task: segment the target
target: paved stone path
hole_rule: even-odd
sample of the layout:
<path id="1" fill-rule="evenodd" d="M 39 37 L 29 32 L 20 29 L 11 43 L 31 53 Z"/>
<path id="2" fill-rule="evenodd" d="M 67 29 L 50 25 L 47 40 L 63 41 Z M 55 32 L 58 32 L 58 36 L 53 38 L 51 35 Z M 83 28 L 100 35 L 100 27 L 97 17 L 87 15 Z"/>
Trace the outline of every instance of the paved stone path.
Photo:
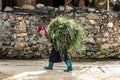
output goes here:
<path id="1" fill-rule="evenodd" d="M 63 72 L 63 71 L 66 67 L 65 63 L 64 62 L 60 63 L 56 63 L 53 70 L 47 70 L 43 69 L 43 66 L 47 65 L 47 60 L 16 60 L 0 60 L 0 80 L 120 80 L 120 61 L 99 61 L 93 62 L 89 61 L 85 62 L 73 62 L 73 66 L 74 70 L 71 72 Z"/>

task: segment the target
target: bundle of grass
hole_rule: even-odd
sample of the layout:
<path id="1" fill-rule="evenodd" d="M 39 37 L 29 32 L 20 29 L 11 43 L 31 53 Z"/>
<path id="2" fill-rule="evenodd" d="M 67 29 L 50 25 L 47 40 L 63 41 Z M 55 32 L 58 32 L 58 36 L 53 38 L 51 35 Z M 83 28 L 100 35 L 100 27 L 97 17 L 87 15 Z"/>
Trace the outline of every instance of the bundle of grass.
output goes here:
<path id="1" fill-rule="evenodd" d="M 47 27 L 48 29 L 48 34 L 47 32 L 48 38 L 48 39 L 53 45 L 56 49 L 60 50 L 64 49 L 68 50 L 69 49 L 76 49 L 80 47 L 82 41 L 83 33 L 84 32 L 82 27 L 79 23 L 75 22 L 76 21 L 72 19 L 68 19 L 64 17 L 58 17 L 54 19 L 53 19 Z"/>

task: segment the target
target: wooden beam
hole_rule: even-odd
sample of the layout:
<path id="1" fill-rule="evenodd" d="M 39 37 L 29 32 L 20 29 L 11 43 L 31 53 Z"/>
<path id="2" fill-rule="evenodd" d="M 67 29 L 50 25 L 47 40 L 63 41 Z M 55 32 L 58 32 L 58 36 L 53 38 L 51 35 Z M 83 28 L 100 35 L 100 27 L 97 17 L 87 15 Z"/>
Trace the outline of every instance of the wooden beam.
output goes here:
<path id="1" fill-rule="evenodd" d="M 65 0 L 65 6 L 71 4 L 69 3 L 73 0 Z"/>
<path id="2" fill-rule="evenodd" d="M 109 0 L 107 0 L 107 9 L 109 12 L 110 7 Z"/>
<path id="3" fill-rule="evenodd" d="M 80 7 L 84 7 L 85 5 L 85 1 L 84 0 L 80 0 L 79 3 L 79 4 Z"/>
<path id="4" fill-rule="evenodd" d="M 16 0 L 17 6 L 20 6 L 18 7 L 25 5 L 31 5 L 35 6 L 36 4 L 36 0 Z"/>
<path id="5" fill-rule="evenodd" d="M 0 0 L 0 10 L 2 10 L 2 0 Z"/>

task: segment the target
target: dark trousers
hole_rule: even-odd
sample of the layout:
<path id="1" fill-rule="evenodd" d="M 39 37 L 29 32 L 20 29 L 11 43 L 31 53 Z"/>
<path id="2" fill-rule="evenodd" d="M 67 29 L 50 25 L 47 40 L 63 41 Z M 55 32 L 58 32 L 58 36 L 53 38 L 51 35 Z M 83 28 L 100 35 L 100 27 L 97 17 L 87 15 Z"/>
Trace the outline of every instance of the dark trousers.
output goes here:
<path id="1" fill-rule="evenodd" d="M 68 60 L 69 58 L 67 50 L 58 50 L 54 48 L 51 50 L 51 52 L 49 57 L 49 61 L 54 62 L 60 62 Z"/>

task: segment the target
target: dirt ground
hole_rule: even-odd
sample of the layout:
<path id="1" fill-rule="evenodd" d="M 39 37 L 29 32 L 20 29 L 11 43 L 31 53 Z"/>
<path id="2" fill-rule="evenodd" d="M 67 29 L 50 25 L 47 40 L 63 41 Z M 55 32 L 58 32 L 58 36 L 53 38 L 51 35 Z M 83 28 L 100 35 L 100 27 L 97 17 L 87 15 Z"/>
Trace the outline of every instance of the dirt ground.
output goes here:
<path id="1" fill-rule="evenodd" d="M 53 70 L 46 70 L 42 67 L 47 65 L 47 60 L 0 60 L 0 80 L 120 80 L 120 61 L 87 61 L 73 62 L 73 71 L 69 72 L 63 72 L 63 71 L 66 67 L 65 63 L 64 62 L 60 63 L 55 63 L 54 68 Z"/>

